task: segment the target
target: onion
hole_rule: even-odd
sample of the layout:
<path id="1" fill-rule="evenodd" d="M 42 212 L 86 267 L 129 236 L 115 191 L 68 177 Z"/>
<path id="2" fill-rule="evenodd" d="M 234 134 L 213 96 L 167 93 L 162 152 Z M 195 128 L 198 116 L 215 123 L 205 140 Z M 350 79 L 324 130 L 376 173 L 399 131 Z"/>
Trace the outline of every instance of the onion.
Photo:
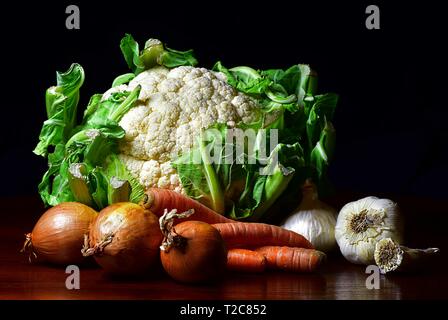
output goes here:
<path id="1" fill-rule="evenodd" d="M 149 270 L 159 262 L 159 247 L 163 238 L 159 226 L 157 217 L 150 211 L 136 204 L 128 202 L 121 202 L 109 206 L 103 209 L 93 224 L 90 231 L 88 240 L 86 236 L 83 254 L 87 256 L 93 255 L 97 263 L 108 272 L 114 274 L 122 274 L 127 275 L 144 273 Z"/>
<path id="2" fill-rule="evenodd" d="M 181 214 L 177 214 L 175 209 L 169 212 L 166 210 L 164 215 L 160 219 L 160 226 L 165 237 L 161 247 L 160 255 L 162 264 L 166 272 L 174 279 L 181 282 L 191 283 L 196 282 L 203 282 L 216 279 L 226 269 L 227 251 L 224 242 L 218 230 L 213 227 L 209 224 L 199 221 L 186 221 L 173 226 L 173 219 L 187 217 L 195 211 L 191 210 Z"/>
<path id="3" fill-rule="evenodd" d="M 29 252 L 29 257 L 30 263 L 34 257 L 39 261 L 43 261 L 58 264 L 80 264 L 84 259 L 81 253 L 84 235 L 89 232 L 89 227 L 98 214 L 95 210 L 83 204 L 75 202 L 66 202 L 55 206 L 46 211 L 40 218 L 34 227 L 31 233 L 26 234 L 26 240 L 22 252 Z"/>

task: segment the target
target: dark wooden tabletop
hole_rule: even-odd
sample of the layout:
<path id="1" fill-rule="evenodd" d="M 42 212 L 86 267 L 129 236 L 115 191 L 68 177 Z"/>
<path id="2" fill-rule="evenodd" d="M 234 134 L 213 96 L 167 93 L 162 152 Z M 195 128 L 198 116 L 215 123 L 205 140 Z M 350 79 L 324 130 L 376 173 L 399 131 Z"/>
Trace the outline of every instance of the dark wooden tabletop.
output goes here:
<path id="1" fill-rule="evenodd" d="M 42 265 L 30 265 L 25 256 L 19 254 L 25 232 L 29 232 L 43 210 L 38 198 L 3 198 L 0 214 L 3 220 L 0 226 L 0 299 L 189 299 L 221 299 L 368 299 L 448 299 L 448 275 L 445 271 L 446 259 L 444 259 L 446 221 L 447 217 L 446 202 L 421 199 L 400 199 L 412 223 L 408 223 L 407 227 L 411 233 L 420 234 L 411 241 L 426 246 L 439 246 L 442 250 L 441 260 L 438 266 L 419 274 L 398 274 L 381 276 L 380 289 L 367 289 L 365 267 L 348 263 L 338 254 L 330 257 L 327 264 L 316 274 L 297 274 L 274 272 L 255 275 L 251 274 L 226 274 L 220 282 L 210 285 L 193 286 L 176 283 L 162 273 L 146 279 L 110 279 L 99 267 L 80 267 L 80 290 L 68 290 L 65 285 L 67 275 L 64 268 Z M 343 196 L 332 204 L 337 207 L 346 200 Z"/>

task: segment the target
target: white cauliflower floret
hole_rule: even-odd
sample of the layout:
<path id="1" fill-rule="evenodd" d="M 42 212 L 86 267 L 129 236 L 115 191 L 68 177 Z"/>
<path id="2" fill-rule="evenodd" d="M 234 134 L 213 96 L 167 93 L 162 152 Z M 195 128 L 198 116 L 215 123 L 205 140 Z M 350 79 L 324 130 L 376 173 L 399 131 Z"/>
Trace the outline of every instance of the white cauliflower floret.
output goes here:
<path id="1" fill-rule="evenodd" d="M 133 108 L 121 119 L 120 124 L 126 132 L 124 141 L 120 144 L 121 158 L 133 176 L 135 176 L 143 186 L 166 188 L 182 192 L 182 187 L 176 171 L 171 165 L 171 160 L 190 149 L 201 130 L 217 123 L 223 123 L 233 127 L 240 122 L 249 123 L 259 120 L 261 115 L 260 107 L 254 99 L 237 91 L 226 82 L 225 75 L 202 68 L 198 68 L 187 66 L 182 66 L 170 70 L 163 67 L 150 69 L 139 74 L 127 85 L 112 88 L 108 93 L 123 90 L 131 91 L 139 84 L 141 88 L 137 106 Z"/>

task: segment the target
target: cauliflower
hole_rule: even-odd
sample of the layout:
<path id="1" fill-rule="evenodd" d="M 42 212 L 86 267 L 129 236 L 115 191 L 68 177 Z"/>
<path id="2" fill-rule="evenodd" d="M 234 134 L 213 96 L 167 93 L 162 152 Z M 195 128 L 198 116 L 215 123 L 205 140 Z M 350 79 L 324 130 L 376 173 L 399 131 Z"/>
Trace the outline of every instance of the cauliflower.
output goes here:
<path id="1" fill-rule="evenodd" d="M 183 191 L 177 172 L 171 165 L 171 160 L 178 155 L 188 151 L 201 130 L 217 123 L 222 123 L 232 127 L 240 123 L 251 123 L 260 119 L 261 114 L 259 104 L 252 98 L 238 91 L 227 83 L 224 74 L 205 69 L 188 66 L 183 66 L 171 69 L 161 66 L 144 71 L 137 76 L 127 85 L 122 85 L 113 88 L 106 92 L 103 98 L 109 97 L 112 92 L 123 91 L 132 91 L 138 84 L 142 87 L 135 107 L 123 116 L 119 124 L 126 132 L 125 138 L 120 144 L 120 158 L 134 177 L 145 187 L 156 187 L 172 189 L 178 192 Z"/>
<path id="2" fill-rule="evenodd" d="M 130 34 L 120 41 L 120 49 L 132 73 L 121 74 L 113 81 L 112 88 L 104 93 L 93 95 L 84 111 L 82 122 L 77 122 L 78 102 L 85 75 L 82 67 L 75 63 L 65 72 L 57 72 L 57 84 L 46 91 L 46 108 L 48 120 L 43 123 L 35 153 L 48 159 L 49 166 L 39 185 L 39 192 L 45 204 L 54 205 L 69 201 L 78 201 L 99 210 L 117 201 L 142 202 L 147 188 L 154 187 L 170 189 L 195 199 L 219 213 L 234 219 L 260 220 L 284 192 L 297 192 L 288 185 L 296 177 L 295 186 L 310 177 L 319 183 L 325 183 L 325 176 L 334 147 L 334 129 L 331 122 L 338 98 L 335 94 L 316 94 L 316 76 L 307 65 L 294 65 L 287 69 L 257 70 L 247 66 L 227 68 L 218 61 L 211 70 L 198 67 L 192 50 L 180 51 L 168 48 L 159 40 L 149 39 L 142 50 Z M 227 153 L 212 154 L 218 160 L 211 163 L 205 141 L 196 142 L 203 129 L 213 127 L 223 140 L 236 132 L 228 130 L 250 128 L 256 143 L 244 140 L 224 141 L 238 160 L 251 159 L 255 162 L 228 161 Z"/>

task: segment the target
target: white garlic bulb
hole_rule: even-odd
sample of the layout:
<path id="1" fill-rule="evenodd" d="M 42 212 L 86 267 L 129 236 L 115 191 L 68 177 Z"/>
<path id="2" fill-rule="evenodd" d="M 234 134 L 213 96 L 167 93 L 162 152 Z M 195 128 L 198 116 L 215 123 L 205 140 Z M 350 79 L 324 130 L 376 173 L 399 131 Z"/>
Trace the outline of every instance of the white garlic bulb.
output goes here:
<path id="1" fill-rule="evenodd" d="M 332 208 L 319 200 L 315 185 L 308 181 L 307 181 L 302 189 L 303 198 L 298 208 L 283 222 L 282 227 L 289 230 L 299 233 L 309 240 L 316 249 L 325 252 L 329 252 L 336 246 L 335 233 L 336 216 L 337 212 Z"/>
<path id="2" fill-rule="evenodd" d="M 347 204 L 341 209 L 336 223 L 335 234 L 336 240 L 344 257 L 351 262 L 358 264 L 363 264 L 367 265 L 375 263 L 374 258 L 374 254 L 376 243 L 383 238 L 390 238 L 400 243 L 402 239 L 401 231 L 402 226 L 398 209 L 396 203 L 388 199 L 381 199 L 371 196 Z"/>

